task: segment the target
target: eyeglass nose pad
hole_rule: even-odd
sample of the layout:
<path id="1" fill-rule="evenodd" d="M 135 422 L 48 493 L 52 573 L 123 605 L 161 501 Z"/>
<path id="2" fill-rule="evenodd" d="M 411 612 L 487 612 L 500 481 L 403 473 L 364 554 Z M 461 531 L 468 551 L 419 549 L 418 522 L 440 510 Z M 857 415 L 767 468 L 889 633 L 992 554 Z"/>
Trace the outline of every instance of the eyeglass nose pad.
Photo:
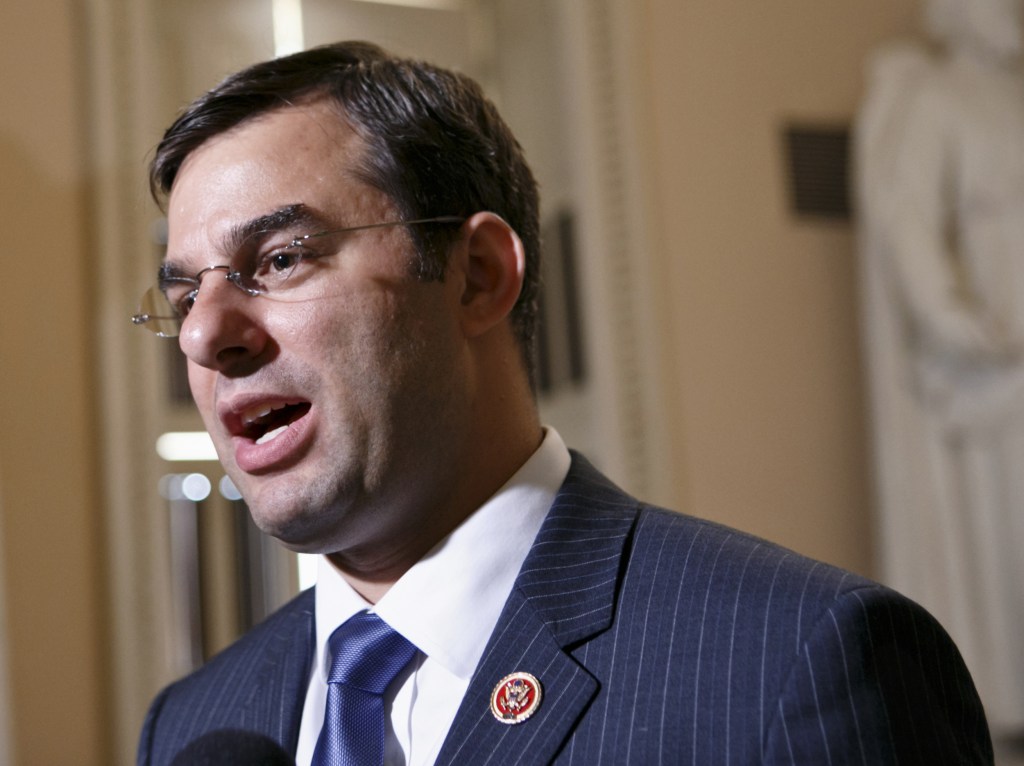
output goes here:
<path id="1" fill-rule="evenodd" d="M 187 316 L 182 319 L 182 324 L 201 307 L 210 306 L 220 302 L 214 300 L 211 292 L 214 288 L 213 284 L 205 286 L 204 278 L 209 272 L 218 271 L 223 271 L 225 280 L 233 285 L 238 286 L 234 274 L 228 265 L 213 265 L 205 268 L 198 272 L 193 279 L 195 286 L 190 292 L 192 306 Z"/>
<path id="2" fill-rule="evenodd" d="M 248 286 L 244 283 L 244 278 L 241 272 L 237 271 L 230 271 L 225 274 L 225 278 L 233 284 L 240 290 L 246 294 L 253 297 L 261 294 L 261 291 L 255 288 Z"/>
<path id="3" fill-rule="evenodd" d="M 192 363 L 210 370 L 236 368 L 247 359 L 255 359 L 261 352 L 266 342 L 266 335 L 257 316 L 255 303 L 249 300 L 250 292 L 238 284 L 231 271 L 224 266 L 203 271 L 217 270 L 224 272 L 224 278 L 231 286 L 223 285 L 218 277 L 207 279 L 200 285 L 193 306 L 183 321 L 178 337 L 181 350 Z"/>
<path id="4" fill-rule="evenodd" d="M 261 294 L 261 291 L 245 284 L 244 278 L 241 272 L 236 270 L 232 270 L 229 265 L 224 264 L 207 267 L 197 273 L 195 279 L 198 284 L 196 291 L 198 293 L 202 285 L 202 279 L 208 272 L 216 270 L 221 270 L 225 272 L 224 276 L 226 280 L 247 295 L 253 297 Z"/>
<path id="5" fill-rule="evenodd" d="M 241 272 L 232 270 L 230 266 L 226 265 L 214 265 L 206 268 L 197 273 L 195 280 L 197 284 L 194 292 L 197 298 L 202 290 L 204 276 L 211 271 L 223 271 L 225 280 L 245 294 L 249 296 L 256 296 L 260 292 L 252 289 L 245 285 L 243 276 Z"/>
<path id="6" fill-rule="evenodd" d="M 197 285 L 201 286 L 203 276 L 212 271 L 221 270 L 225 272 L 225 278 L 231 281 L 233 275 L 238 273 L 232 271 L 229 265 L 213 265 L 200 270 L 194 277 Z"/>

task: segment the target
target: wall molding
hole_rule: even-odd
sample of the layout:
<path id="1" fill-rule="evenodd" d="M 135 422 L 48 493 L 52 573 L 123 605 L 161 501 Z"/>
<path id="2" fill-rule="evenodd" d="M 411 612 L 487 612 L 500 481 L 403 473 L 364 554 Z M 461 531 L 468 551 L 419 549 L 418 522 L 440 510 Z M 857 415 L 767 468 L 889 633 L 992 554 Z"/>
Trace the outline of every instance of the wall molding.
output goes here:
<path id="1" fill-rule="evenodd" d="M 564 0 L 562 7 L 573 78 L 578 83 L 572 135 L 577 138 L 574 161 L 580 173 L 579 193 L 583 202 L 580 229 L 580 250 L 586 284 L 584 302 L 592 348 L 602 350 L 595 358 L 595 417 L 601 420 L 605 468 L 631 491 L 647 498 L 668 502 L 674 487 L 670 471 L 669 428 L 663 416 L 666 389 L 661 328 L 666 326 L 656 290 L 654 242 L 650 222 L 650 183 L 647 175 L 645 127 L 648 104 L 642 66 L 645 59 L 637 33 L 640 12 L 634 5 L 614 0 Z"/>
<path id="2" fill-rule="evenodd" d="M 95 335 L 98 340 L 97 371 L 102 449 L 101 456 L 107 561 L 109 693 L 111 697 L 112 747 L 117 763 L 132 764 L 143 717 L 156 689 L 170 678 L 166 661 L 171 632 L 165 518 L 156 490 L 161 467 L 152 446 L 155 440 L 161 350 L 127 321 L 143 288 L 153 276 L 156 260 L 143 257 L 154 249 L 148 228 L 154 213 L 148 202 L 145 171 L 148 152 L 162 130 L 155 121 L 168 110 L 160 108 L 161 79 L 158 58 L 159 38 L 154 29 L 152 4 L 127 0 L 90 0 L 86 13 L 86 64 L 88 84 L 88 147 L 90 187 L 91 252 L 96 253 L 96 291 L 108 299 L 97 302 Z"/>

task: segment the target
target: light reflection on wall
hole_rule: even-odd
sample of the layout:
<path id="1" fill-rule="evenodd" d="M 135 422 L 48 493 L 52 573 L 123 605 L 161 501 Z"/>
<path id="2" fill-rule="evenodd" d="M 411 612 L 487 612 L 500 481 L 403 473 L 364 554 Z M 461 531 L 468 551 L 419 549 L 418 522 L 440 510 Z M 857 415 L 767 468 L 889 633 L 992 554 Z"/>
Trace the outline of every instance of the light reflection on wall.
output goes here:
<path id="1" fill-rule="evenodd" d="M 305 46 L 303 28 L 303 17 L 302 0 L 273 0 L 272 9 L 275 56 L 279 57 L 298 52 L 303 50 Z"/>
<path id="2" fill-rule="evenodd" d="M 159 436 L 156 442 L 156 452 L 164 460 L 173 462 L 216 461 L 218 458 L 211 439 L 206 432 L 168 432 Z"/>

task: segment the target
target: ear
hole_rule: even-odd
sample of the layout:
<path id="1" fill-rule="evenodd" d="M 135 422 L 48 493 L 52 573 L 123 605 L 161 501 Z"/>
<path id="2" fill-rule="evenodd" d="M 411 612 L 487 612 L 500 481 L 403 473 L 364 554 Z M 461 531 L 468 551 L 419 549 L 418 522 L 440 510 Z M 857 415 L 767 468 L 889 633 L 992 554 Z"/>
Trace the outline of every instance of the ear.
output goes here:
<path id="1" fill-rule="evenodd" d="M 481 212 L 473 215 L 463 224 L 464 246 L 460 253 L 459 264 L 463 272 L 460 300 L 461 325 L 468 338 L 483 334 L 500 323 L 509 315 L 522 289 L 526 264 L 524 247 L 516 232 L 498 215 L 488 212 Z"/>

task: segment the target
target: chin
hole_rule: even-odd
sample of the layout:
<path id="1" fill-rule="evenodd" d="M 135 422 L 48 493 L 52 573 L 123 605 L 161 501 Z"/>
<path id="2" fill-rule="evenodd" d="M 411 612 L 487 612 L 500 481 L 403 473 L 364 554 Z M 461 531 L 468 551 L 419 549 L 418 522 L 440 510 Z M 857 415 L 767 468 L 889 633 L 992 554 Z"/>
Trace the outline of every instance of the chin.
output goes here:
<path id="1" fill-rule="evenodd" d="M 301 512 L 287 510 L 277 507 L 270 513 L 263 512 L 258 506 L 250 506 L 250 513 L 255 524 L 262 532 L 277 539 L 293 550 L 298 550 L 316 534 L 310 527 L 309 520 L 303 518 Z"/>
<path id="2" fill-rule="evenodd" d="M 274 502 L 267 504 L 255 504 L 250 507 L 250 513 L 255 524 L 262 532 L 276 539 L 288 549 L 298 553 L 324 553 L 329 546 L 324 542 L 332 538 L 331 531 L 326 523 L 330 516 L 330 509 L 326 509 L 314 503 L 297 502 L 293 494 L 288 503 Z"/>

